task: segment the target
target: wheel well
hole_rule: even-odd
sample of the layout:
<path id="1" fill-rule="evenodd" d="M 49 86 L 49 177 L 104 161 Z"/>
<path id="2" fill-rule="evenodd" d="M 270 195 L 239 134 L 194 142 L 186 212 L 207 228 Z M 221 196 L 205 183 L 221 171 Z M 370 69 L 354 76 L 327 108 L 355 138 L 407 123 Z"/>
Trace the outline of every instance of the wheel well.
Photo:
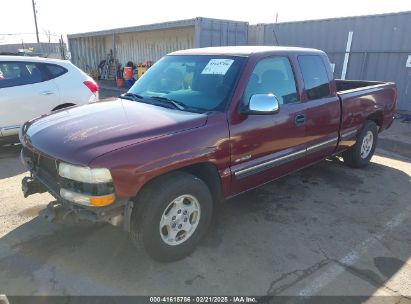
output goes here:
<path id="1" fill-rule="evenodd" d="M 383 124 L 383 115 L 381 111 L 379 111 L 371 114 L 365 119 L 370 120 L 374 122 L 381 128 Z"/>
<path id="2" fill-rule="evenodd" d="M 141 187 L 134 200 L 135 201 L 143 191 L 145 189 L 151 184 L 155 181 L 165 176 L 174 172 L 184 172 L 189 173 L 199 178 L 206 183 L 209 189 L 213 199 L 213 202 L 217 202 L 220 198 L 221 192 L 221 183 L 219 174 L 217 168 L 213 164 L 209 163 L 199 163 L 174 170 L 166 173 L 162 175 L 156 177 L 148 181 Z"/>
<path id="3" fill-rule="evenodd" d="M 213 164 L 209 163 L 201 163 L 182 168 L 178 170 L 192 174 L 196 176 L 205 182 L 210 190 L 212 197 L 214 202 L 216 202 L 220 199 L 221 191 L 221 183 L 219 174 L 217 168 Z"/>
<path id="4" fill-rule="evenodd" d="M 63 103 L 65 104 L 61 104 L 57 106 L 53 109 L 51 110 L 54 111 L 59 110 L 65 108 L 73 106 L 75 106 L 75 104 L 71 103 Z"/>

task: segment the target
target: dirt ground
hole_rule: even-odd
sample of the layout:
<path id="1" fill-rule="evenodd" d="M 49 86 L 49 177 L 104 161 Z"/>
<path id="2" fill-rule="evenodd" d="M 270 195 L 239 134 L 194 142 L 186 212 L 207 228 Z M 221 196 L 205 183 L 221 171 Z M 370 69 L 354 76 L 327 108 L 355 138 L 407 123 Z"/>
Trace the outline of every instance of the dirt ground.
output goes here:
<path id="1" fill-rule="evenodd" d="M 154 262 L 134 249 L 129 242 L 126 234 L 111 226 L 62 226 L 50 224 L 36 215 L 52 198 L 47 194 L 36 194 L 24 200 L 20 188 L 20 181 L 26 174 L 18 159 L 19 147 L 1 148 L 0 157 L 0 294 L 13 295 L 266 295 L 308 296 L 313 295 L 351 295 L 362 296 L 365 303 L 372 301 L 372 295 L 394 296 L 383 299 L 393 303 L 411 303 L 411 134 L 411 125 L 396 121 L 393 127 L 380 137 L 379 146 L 370 166 L 363 170 L 350 169 L 338 160 L 328 160 L 221 204 L 215 210 L 215 223 L 206 238 L 194 253 L 184 260 L 167 264 Z"/>

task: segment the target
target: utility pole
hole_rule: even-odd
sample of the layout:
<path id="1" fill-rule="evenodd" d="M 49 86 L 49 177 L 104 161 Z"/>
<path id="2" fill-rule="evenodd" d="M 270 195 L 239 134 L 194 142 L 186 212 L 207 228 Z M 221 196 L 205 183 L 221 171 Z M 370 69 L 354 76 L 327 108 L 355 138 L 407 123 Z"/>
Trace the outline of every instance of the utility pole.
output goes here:
<path id="1" fill-rule="evenodd" d="M 37 15 L 36 17 L 37 12 L 36 11 L 35 4 L 34 0 L 32 0 L 32 3 L 34 18 L 36 31 L 37 43 L 40 43 L 39 36 L 37 21 Z"/>
<path id="2" fill-rule="evenodd" d="M 64 40 L 63 39 L 63 35 L 61 35 L 60 42 L 61 55 L 62 59 L 66 59 L 65 48 Z"/>

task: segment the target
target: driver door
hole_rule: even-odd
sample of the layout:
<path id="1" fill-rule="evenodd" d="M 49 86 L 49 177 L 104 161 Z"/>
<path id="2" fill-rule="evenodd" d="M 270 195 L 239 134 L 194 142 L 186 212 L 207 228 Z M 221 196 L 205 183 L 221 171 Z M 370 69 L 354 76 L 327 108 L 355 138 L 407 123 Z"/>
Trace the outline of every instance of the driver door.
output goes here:
<path id="1" fill-rule="evenodd" d="M 305 105 L 300 100 L 293 71 L 288 56 L 275 56 L 261 59 L 255 66 L 243 95 L 243 106 L 247 106 L 252 94 L 275 94 L 281 105 L 277 113 L 260 115 L 250 114 L 240 114 L 237 120 L 230 125 L 231 153 L 231 167 L 233 174 L 231 193 L 235 194 L 260 185 L 302 167 L 304 162 L 306 144 L 305 131 Z"/>

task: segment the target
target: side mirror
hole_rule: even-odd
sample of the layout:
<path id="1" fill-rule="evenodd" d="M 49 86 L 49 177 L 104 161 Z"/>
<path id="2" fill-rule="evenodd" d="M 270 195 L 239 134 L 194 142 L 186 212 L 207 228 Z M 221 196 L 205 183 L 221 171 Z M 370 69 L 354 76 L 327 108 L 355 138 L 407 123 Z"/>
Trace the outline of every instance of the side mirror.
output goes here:
<path id="1" fill-rule="evenodd" d="M 279 111 L 280 103 L 277 97 L 273 94 L 255 94 L 251 96 L 248 107 L 247 106 L 244 112 L 242 113 L 249 114 L 261 115 L 266 114 L 273 114 L 278 112 Z"/>

